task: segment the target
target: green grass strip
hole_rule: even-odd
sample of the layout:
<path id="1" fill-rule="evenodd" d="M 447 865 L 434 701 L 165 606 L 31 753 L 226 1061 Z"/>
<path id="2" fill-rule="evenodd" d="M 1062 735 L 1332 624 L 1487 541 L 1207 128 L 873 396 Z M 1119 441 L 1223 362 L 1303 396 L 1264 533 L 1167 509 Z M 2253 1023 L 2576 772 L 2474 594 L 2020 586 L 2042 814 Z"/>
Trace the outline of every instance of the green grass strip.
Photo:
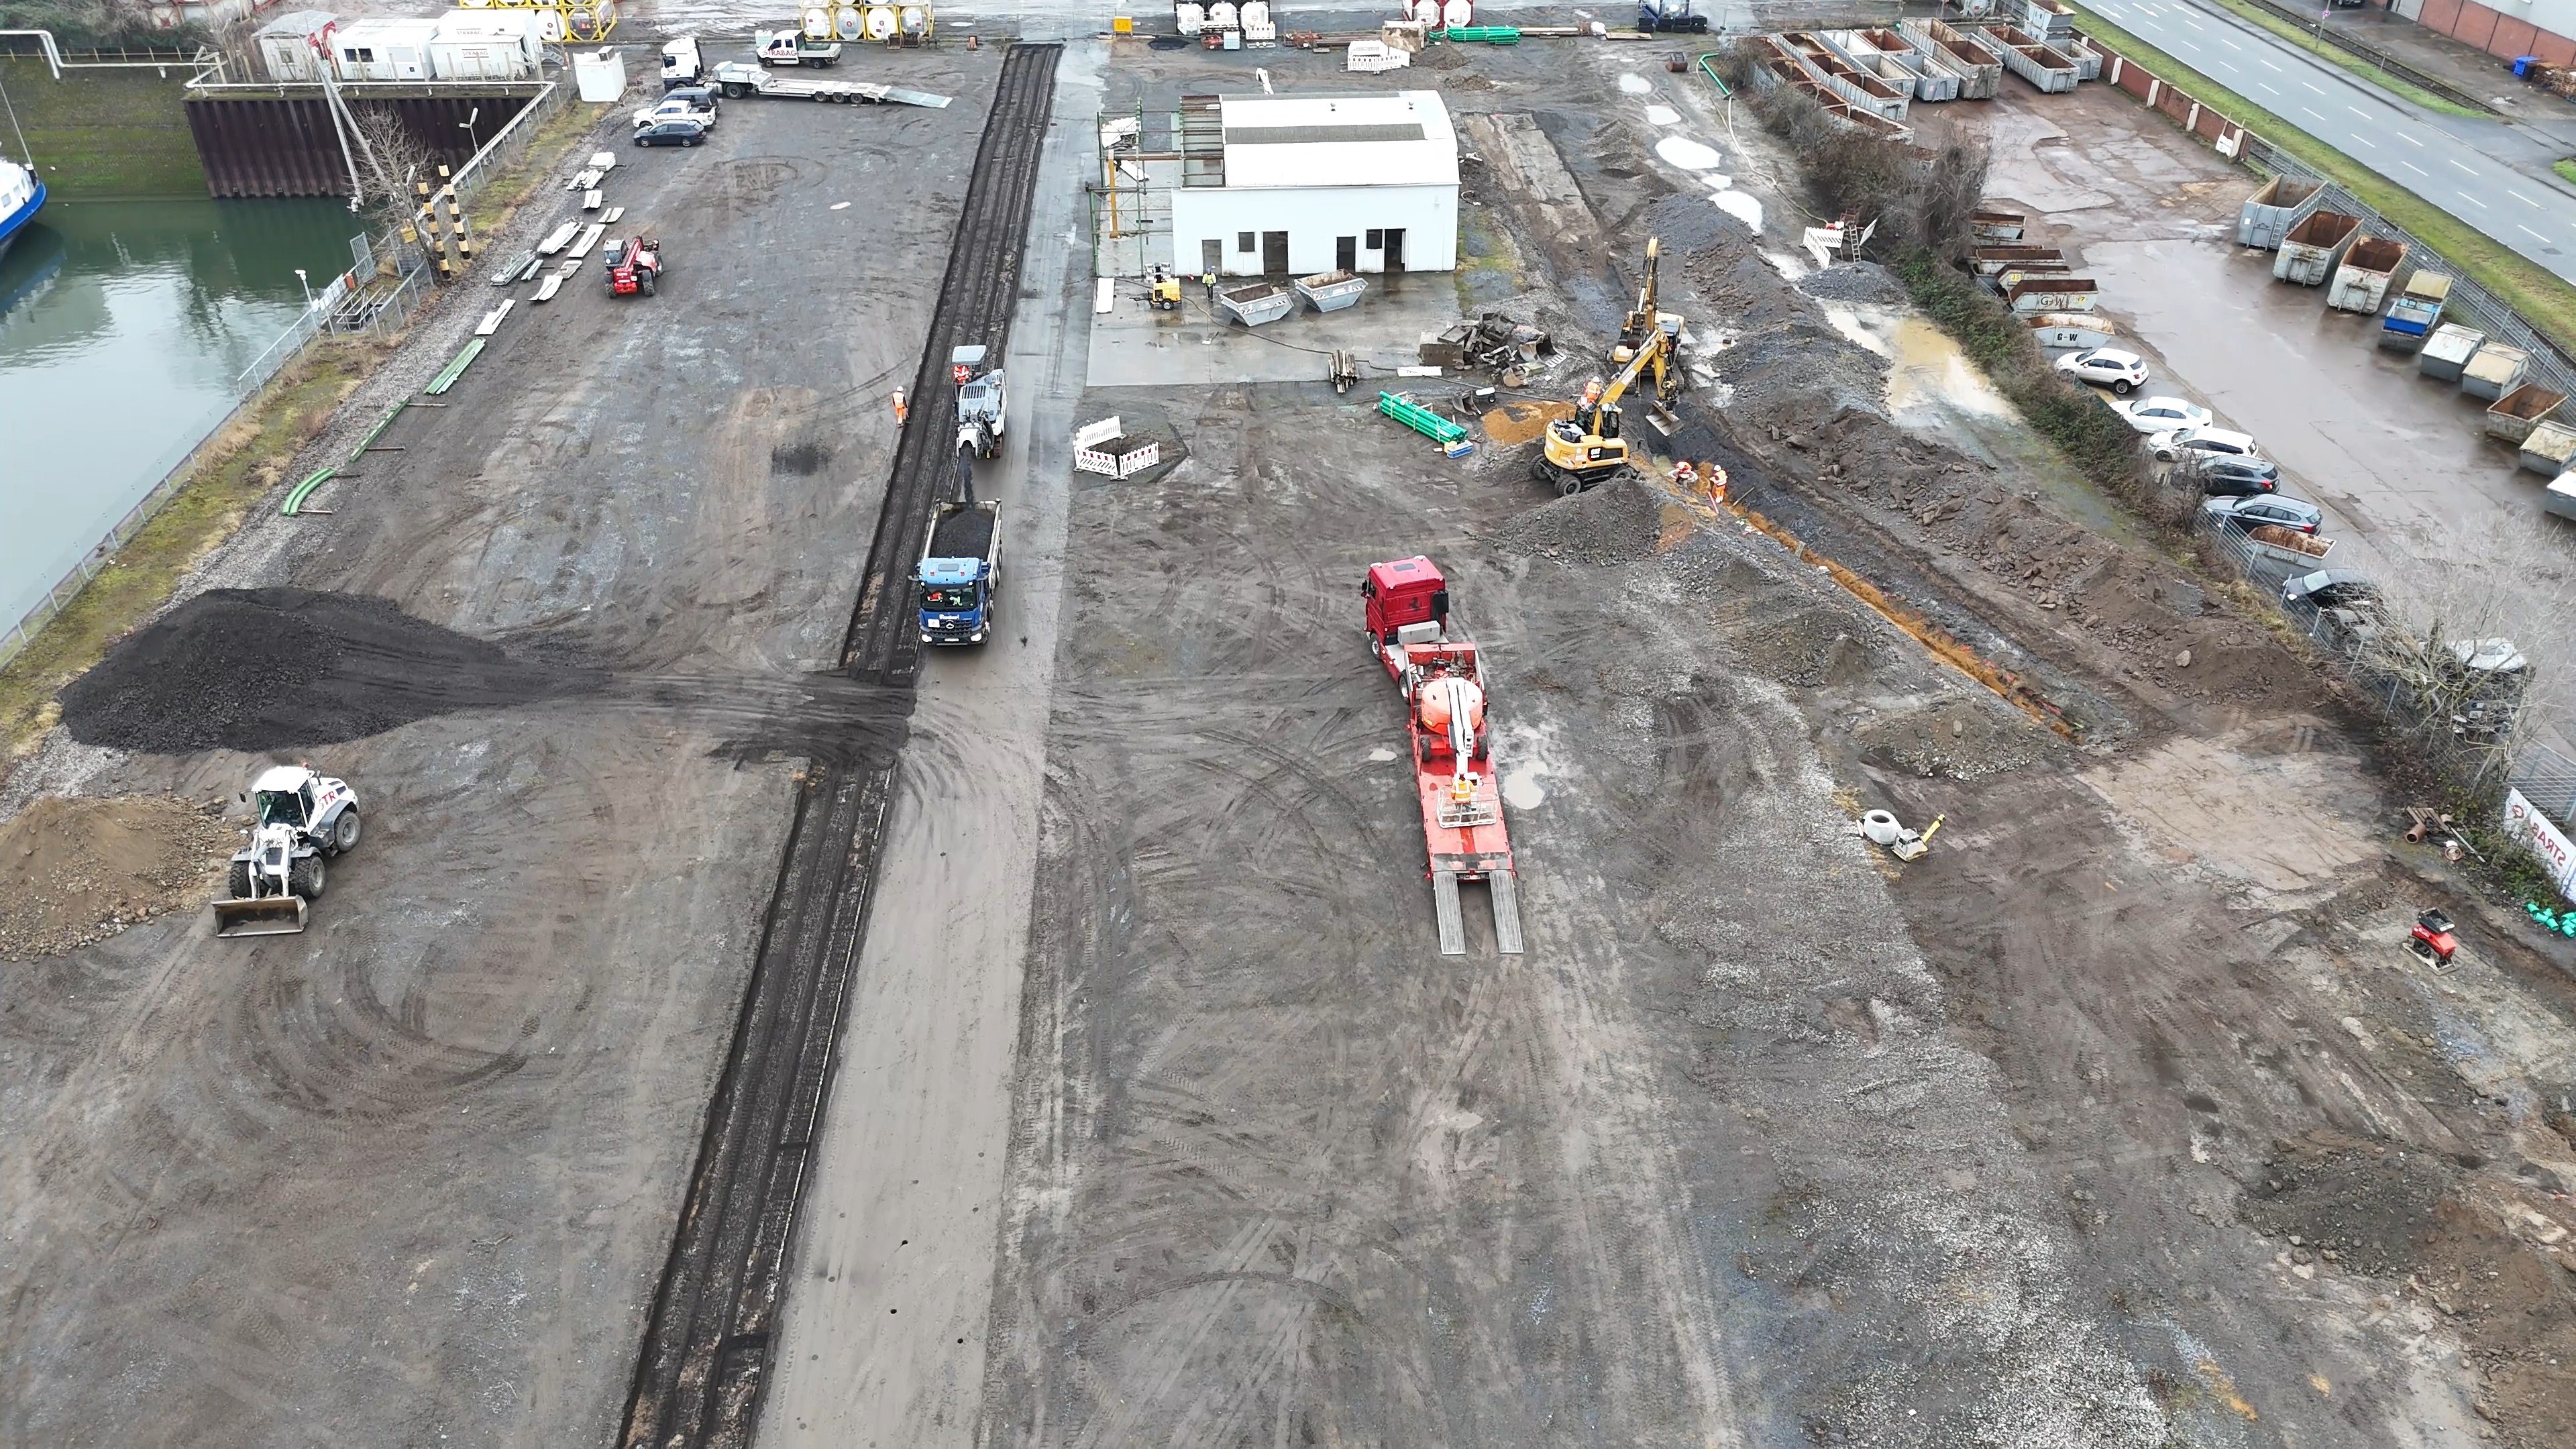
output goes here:
<path id="1" fill-rule="evenodd" d="M 2472 279 L 2566 351 L 2576 350 L 2576 287 L 2270 112 L 2191 69 L 2183 63 L 2077 5 L 2085 31 L 2205 104 L 2218 110 L 2349 191 L 2393 223 L 2440 251 L 2458 271 Z"/>
<path id="2" fill-rule="evenodd" d="M 332 467 L 326 466 L 316 470 L 298 483 L 289 493 L 283 503 L 281 510 L 282 515 L 289 517 L 297 516 L 303 503 L 320 484 L 335 476 L 336 470 Z"/>
<path id="3" fill-rule="evenodd" d="M 434 396 L 443 394 L 451 388 L 484 347 L 486 339 L 476 338 L 471 340 L 454 360 L 434 378 L 424 390 L 425 394 Z"/>

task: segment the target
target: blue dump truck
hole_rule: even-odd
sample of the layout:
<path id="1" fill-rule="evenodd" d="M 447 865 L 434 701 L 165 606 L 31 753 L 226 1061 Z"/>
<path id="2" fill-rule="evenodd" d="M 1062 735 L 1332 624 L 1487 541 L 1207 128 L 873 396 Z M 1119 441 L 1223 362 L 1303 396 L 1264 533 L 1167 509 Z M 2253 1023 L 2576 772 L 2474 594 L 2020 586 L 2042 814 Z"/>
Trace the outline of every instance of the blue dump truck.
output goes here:
<path id="1" fill-rule="evenodd" d="M 946 502 L 935 504 L 925 548 L 916 571 L 920 640 L 925 645 L 973 645 L 987 642 L 998 587 L 1001 538 L 998 501 Z"/>

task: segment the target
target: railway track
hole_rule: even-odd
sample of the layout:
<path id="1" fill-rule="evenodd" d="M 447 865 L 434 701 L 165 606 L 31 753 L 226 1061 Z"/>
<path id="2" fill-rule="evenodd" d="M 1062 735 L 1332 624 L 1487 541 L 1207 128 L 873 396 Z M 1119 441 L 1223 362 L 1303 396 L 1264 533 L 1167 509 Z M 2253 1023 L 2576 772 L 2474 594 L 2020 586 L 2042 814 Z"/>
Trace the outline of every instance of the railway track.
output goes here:
<path id="1" fill-rule="evenodd" d="M 797 1208 L 823 1113 L 833 1051 L 868 913 L 896 767 L 891 763 L 814 768 L 801 792 L 735 1035 L 711 1104 L 683 1210 L 639 1354 L 618 1444 L 621 1449 L 739 1449 L 751 1442 L 783 1312 Z M 840 660 L 852 677 L 910 692 L 921 656 L 905 581 L 923 543 L 929 507 L 954 481 L 955 394 L 946 374 L 951 347 L 980 341 L 1004 356 L 1061 46 L 1017 43 L 1007 52 L 962 212 Z"/>

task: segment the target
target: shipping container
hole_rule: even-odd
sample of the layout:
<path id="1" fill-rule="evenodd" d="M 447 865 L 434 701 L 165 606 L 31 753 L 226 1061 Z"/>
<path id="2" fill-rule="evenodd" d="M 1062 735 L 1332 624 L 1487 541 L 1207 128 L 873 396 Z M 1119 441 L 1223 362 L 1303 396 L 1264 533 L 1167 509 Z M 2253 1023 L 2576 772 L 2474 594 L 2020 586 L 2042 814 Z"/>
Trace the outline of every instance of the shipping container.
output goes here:
<path id="1" fill-rule="evenodd" d="M 2468 396 L 2497 401 L 2521 383 L 2529 368 L 2529 354 L 2523 349 L 2488 341 L 2461 371 L 2461 388 Z"/>
<path id="2" fill-rule="evenodd" d="M 280 15 L 254 33 L 254 45 L 270 78 L 281 83 L 307 83 L 320 81 L 329 67 L 330 39 L 338 20 L 331 12 L 304 10 Z"/>
<path id="3" fill-rule="evenodd" d="M 533 11 L 513 9 L 455 11 L 440 19 L 430 45 L 434 74 L 442 80 L 496 79 L 517 80 L 534 78 L 542 73 L 542 43 Z"/>
<path id="4" fill-rule="evenodd" d="M 2239 208 L 2238 245 L 2269 250 L 2277 249 L 2287 233 L 2321 206 L 2324 196 L 2324 184 L 2275 174 Z"/>
<path id="5" fill-rule="evenodd" d="M 2458 382 L 2465 368 L 2485 343 L 2484 334 L 2462 325 L 2454 323 L 2437 326 L 2419 355 L 2419 374 L 2441 381 Z"/>
<path id="6" fill-rule="evenodd" d="M 438 28 L 436 20 L 366 17 L 337 28 L 331 41 L 338 78 L 346 82 L 429 80 L 436 77 L 428 47 Z"/>
<path id="7" fill-rule="evenodd" d="M 2304 286 L 2320 286 L 2327 282 L 2361 232 L 2359 218 L 2319 209 L 2307 216 L 2285 234 L 2273 267 L 2274 277 Z"/>
<path id="8" fill-rule="evenodd" d="M 2376 315 L 2385 299 L 2392 279 L 2402 265 L 2409 248 L 2406 243 L 2374 237 L 2357 238 L 2336 273 L 2328 294 L 2328 307 L 2368 315 Z"/>

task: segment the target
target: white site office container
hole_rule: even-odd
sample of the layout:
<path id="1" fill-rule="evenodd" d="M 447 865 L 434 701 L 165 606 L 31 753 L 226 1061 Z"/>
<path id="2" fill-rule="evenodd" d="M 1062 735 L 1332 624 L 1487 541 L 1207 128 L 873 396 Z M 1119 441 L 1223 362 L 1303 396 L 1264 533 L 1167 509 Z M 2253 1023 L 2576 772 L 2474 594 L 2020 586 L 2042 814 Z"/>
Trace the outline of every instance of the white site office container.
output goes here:
<path id="1" fill-rule="evenodd" d="M 542 71 L 542 43 L 533 11 L 509 9 L 452 12 L 439 20 L 430 45 L 433 73 L 441 80 L 485 79 L 516 80 L 536 78 Z"/>
<path id="2" fill-rule="evenodd" d="M 280 15 L 254 33 L 254 43 L 269 78 L 282 83 L 315 82 L 322 79 L 338 17 L 327 11 L 306 10 Z"/>
<path id="3" fill-rule="evenodd" d="M 335 31 L 331 43 L 339 78 L 345 82 L 426 80 L 436 78 L 429 48 L 440 22 L 424 19 L 370 18 L 353 21 Z"/>

